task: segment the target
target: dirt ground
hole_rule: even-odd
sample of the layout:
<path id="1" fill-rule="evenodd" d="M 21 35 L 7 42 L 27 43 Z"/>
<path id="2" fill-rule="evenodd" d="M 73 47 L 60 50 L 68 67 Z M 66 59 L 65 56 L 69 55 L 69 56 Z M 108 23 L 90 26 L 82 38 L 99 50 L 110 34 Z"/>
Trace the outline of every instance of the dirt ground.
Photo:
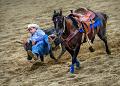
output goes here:
<path id="1" fill-rule="evenodd" d="M 120 30 L 120 0 L 0 0 L 0 86 L 120 86 Z M 42 28 L 46 29 L 52 26 L 53 26 L 51 19 L 54 9 L 57 9 L 62 8 L 63 10 L 63 14 L 65 15 L 69 14 L 69 10 L 78 8 L 79 7 L 87 7 L 95 11 L 98 11 L 106 13 L 109 17 L 107 27 L 107 32 L 108 42 L 112 53 L 113 54 L 109 55 L 106 54 L 103 42 L 97 37 L 96 37 L 94 45 L 94 47 L 96 51 L 92 53 L 88 51 L 88 45 L 86 44 L 82 45 L 79 53 L 78 58 L 81 62 L 81 69 L 79 70 L 75 70 L 75 74 L 70 74 L 69 71 L 69 67 L 71 63 L 71 58 L 68 52 L 65 53 L 60 60 L 58 64 L 55 64 L 53 60 L 48 57 L 50 56 L 45 56 L 45 63 L 34 64 L 27 63 L 27 59 L 26 61 L 27 56 L 25 51 L 21 44 L 17 43 L 16 42 L 27 36 L 26 26 L 30 23 L 35 23 L 39 24 Z M 59 54 L 59 50 L 54 52 L 56 56 Z"/>

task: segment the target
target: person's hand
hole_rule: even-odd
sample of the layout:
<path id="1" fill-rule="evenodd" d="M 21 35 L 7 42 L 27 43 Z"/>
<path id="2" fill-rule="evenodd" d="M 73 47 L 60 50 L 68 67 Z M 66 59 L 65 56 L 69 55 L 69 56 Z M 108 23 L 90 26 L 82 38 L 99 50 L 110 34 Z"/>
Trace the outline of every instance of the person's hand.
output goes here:
<path id="1" fill-rule="evenodd" d="M 33 41 L 32 40 L 32 45 L 35 45 L 37 43 Z"/>
<path id="2" fill-rule="evenodd" d="M 26 44 L 27 43 L 27 39 L 25 38 L 24 38 L 21 40 L 23 44 Z"/>

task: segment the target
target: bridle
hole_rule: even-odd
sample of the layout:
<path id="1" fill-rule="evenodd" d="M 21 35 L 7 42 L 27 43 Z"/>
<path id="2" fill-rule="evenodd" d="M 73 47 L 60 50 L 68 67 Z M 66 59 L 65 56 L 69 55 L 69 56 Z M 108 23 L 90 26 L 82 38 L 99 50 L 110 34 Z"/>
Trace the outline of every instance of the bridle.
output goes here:
<path id="1" fill-rule="evenodd" d="M 58 36 L 60 36 L 63 32 L 65 28 L 65 20 L 64 16 L 58 15 L 54 15 L 53 17 L 53 21 L 55 25 L 55 29 Z"/>

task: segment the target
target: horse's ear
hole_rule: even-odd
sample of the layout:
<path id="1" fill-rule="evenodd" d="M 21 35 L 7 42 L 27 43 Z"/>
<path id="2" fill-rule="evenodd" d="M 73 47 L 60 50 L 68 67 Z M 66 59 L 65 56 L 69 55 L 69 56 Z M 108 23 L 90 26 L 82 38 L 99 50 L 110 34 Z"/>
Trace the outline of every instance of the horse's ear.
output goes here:
<path id="1" fill-rule="evenodd" d="M 70 10 L 71 13 L 73 13 L 73 10 Z"/>
<path id="2" fill-rule="evenodd" d="M 54 10 L 54 14 L 56 14 L 56 10 Z"/>
<path id="3" fill-rule="evenodd" d="M 60 8 L 60 14 L 62 17 L 62 8 Z"/>

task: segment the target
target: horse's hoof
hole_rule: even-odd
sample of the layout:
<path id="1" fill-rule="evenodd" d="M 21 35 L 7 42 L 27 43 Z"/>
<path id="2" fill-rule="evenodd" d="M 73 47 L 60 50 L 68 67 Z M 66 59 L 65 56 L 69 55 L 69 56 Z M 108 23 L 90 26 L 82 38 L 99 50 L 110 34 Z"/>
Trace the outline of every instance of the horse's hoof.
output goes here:
<path id="1" fill-rule="evenodd" d="M 78 62 L 76 62 L 76 68 L 79 69 L 80 69 L 80 63 Z"/>
<path id="2" fill-rule="evenodd" d="M 111 55 L 111 51 L 106 51 L 108 55 Z"/>
<path id="3" fill-rule="evenodd" d="M 96 50 L 92 47 L 93 46 L 89 47 L 90 52 L 94 52 Z"/>
<path id="4" fill-rule="evenodd" d="M 58 60 L 57 59 L 53 62 L 56 64 L 58 64 Z"/>

